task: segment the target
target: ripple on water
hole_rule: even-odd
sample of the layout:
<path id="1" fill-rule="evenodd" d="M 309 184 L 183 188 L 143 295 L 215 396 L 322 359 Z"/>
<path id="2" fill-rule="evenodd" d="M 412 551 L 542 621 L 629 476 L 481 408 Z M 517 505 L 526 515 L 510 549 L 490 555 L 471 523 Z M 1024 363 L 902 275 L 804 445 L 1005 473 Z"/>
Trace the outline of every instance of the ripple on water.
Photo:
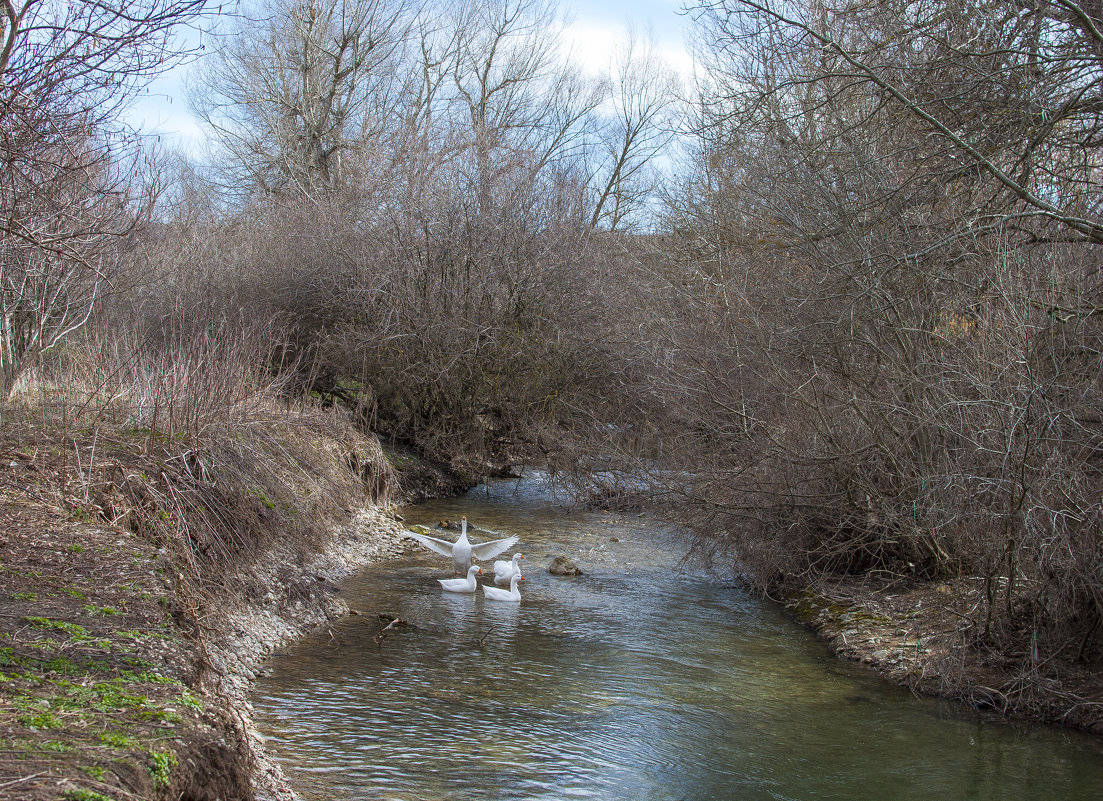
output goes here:
<path id="1" fill-rule="evenodd" d="M 825 656 L 822 648 L 777 612 L 690 567 L 684 568 L 648 520 L 581 514 L 566 516 L 538 492 L 526 488 L 520 496 L 475 494 L 410 511 L 411 522 L 463 515 L 495 537 L 520 532 L 526 579 L 521 604 L 487 602 L 482 596 L 444 593 L 433 579 L 451 575 L 446 560 L 418 551 L 363 573 L 345 588 L 351 605 L 370 613 L 331 624 L 325 634 L 305 640 L 258 685 L 253 700 L 259 723 L 305 799 L 637 799 L 644 801 L 699 799 L 847 799 L 1033 799 L 1043 792 L 1048 801 L 1099 797 L 1103 788 L 1103 749 L 1085 738 L 983 722 L 965 710 L 912 696 Z M 400 630 L 377 646 L 375 611 L 401 615 L 421 630 Z M 573 555 L 587 573 L 577 578 L 549 576 L 545 564 L 560 551 Z"/>

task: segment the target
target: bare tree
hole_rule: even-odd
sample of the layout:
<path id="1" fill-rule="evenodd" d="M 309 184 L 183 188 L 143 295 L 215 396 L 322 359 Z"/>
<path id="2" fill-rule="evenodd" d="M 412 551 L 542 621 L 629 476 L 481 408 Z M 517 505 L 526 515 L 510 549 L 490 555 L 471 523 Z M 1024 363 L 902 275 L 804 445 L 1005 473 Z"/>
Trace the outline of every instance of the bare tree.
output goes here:
<path id="1" fill-rule="evenodd" d="M 672 70 L 657 56 L 651 36 L 641 42 L 635 31 L 630 31 L 627 40 L 615 53 L 608 118 L 600 133 L 600 163 L 590 225 L 605 224 L 611 230 L 618 229 L 653 196 L 656 182 L 652 168 L 656 159 L 673 140 L 675 125 L 672 113 L 677 99 L 678 81 Z"/>
<path id="2" fill-rule="evenodd" d="M 134 176 L 141 159 L 136 138 L 118 123 L 118 113 L 148 79 L 171 66 L 180 53 L 171 47 L 172 28 L 197 16 L 205 4 L 200 0 L 120 0 L 94 3 L 27 0 L 19 5 L 7 0 L 0 5 L 0 150 L 3 156 L 0 178 L 0 396 L 7 397 L 17 377 L 36 356 L 56 346 L 69 333 L 84 324 L 118 260 L 119 243 L 139 218 Z"/>
<path id="3" fill-rule="evenodd" d="M 307 196 L 353 184 L 366 156 L 381 137 L 395 99 L 396 82 L 411 15 L 405 0 L 298 0 L 291 4 L 262 1 L 245 12 L 225 34 L 225 44 L 192 79 L 189 91 L 193 109 L 208 126 L 224 153 L 219 160 L 227 169 L 229 181 L 245 192 L 263 195 L 292 192 Z"/>
<path id="4" fill-rule="evenodd" d="M 779 56 L 807 54 L 801 70 L 778 78 L 772 86 L 716 88 L 729 99 L 758 93 L 763 102 L 777 101 L 809 80 L 831 95 L 863 85 L 880 101 L 911 117 L 941 158 L 945 181 L 979 172 L 990 180 L 991 191 L 1008 198 L 997 210 L 970 223 L 971 228 L 1050 221 L 1059 225 L 1064 235 L 1099 243 L 1103 230 L 1099 217 L 1096 169 L 1088 155 L 1098 147 L 1101 121 L 1098 99 L 1103 85 L 1103 51 L 1100 47 L 1101 18 L 1094 6 L 1063 0 L 1036 3 L 981 0 L 946 3 L 902 1 L 871 7 L 858 3 L 829 7 L 818 3 L 726 1 L 698 3 L 697 12 L 712 36 L 710 49 L 722 58 L 737 56 L 741 44 L 768 37 Z"/>

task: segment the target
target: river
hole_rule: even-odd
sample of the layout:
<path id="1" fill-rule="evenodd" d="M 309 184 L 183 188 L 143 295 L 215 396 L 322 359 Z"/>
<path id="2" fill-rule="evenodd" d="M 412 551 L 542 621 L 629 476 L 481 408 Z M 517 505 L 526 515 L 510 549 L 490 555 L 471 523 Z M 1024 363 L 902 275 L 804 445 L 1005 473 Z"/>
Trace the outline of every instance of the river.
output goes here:
<path id="1" fill-rule="evenodd" d="M 251 697 L 259 726 L 299 795 L 309 800 L 624 799 L 668 801 L 788 799 L 849 801 L 1085 799 L 1103 797 L 1103 743 L 1075 732 L 1016 724 L 954 704 L 915 696 L 848 662 L 838 660 L 775 606 L 749 596 L 722 577 L 681 561 L 683 547 L 650 518 L 566 510 L 540 476 L 520 482 L 498 481 L 459 497 L 403 509 L 409 525 L 468 516 L 474 542 L 518 533 L 525 577 L 520 604 L 443 592 L 435 579 L 452 577 L 451 562 L 415 545 L 405 556 L 365 569 L 347 582 L 343 595 L 360 615 L 333 622 L 274 658 Z M 580 577 L 552 577 L 545 568 L 557 553 L 571 556 L 585 572 Z M 377 613 L 396 615 L 414 625 L 388 632 L 380 643 Z"/>

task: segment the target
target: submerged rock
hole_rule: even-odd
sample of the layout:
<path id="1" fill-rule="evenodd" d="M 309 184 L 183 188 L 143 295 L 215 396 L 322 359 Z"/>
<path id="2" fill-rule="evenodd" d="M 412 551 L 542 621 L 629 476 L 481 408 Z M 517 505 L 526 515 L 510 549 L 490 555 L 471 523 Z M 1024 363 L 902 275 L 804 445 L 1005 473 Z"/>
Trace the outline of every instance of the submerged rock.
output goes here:
<path id="1" fill-rule="evenodd" d="M 552 561 L 548 569 L 550 574 L 557 575 L 582 575 L 582 571 L 572 560 L 567 557 L 561 556 L 556 556 Z"/>

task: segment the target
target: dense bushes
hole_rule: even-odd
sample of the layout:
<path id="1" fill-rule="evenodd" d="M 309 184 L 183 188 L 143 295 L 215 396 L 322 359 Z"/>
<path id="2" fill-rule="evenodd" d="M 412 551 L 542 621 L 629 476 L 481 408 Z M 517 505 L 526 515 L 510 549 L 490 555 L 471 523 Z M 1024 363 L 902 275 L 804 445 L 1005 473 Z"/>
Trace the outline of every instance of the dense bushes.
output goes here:
<path id="1" fill-rule="evenodd" d="M 676 263 L 696 280 L 672 285 L 672 313 L 686 322 L 678 355 L 655 388 L 694 425 L 682 465 L 696 473 L 679 488 L 705 546 L 727 553 L 750 580 L 768 588 L 802 583 L 819 575 L 878 573 L 939 579 L 976 577 L 985 591 L 970 615 L 975 639 L 1022 655 L 1028 670 L 1052 657 L 1096 661 L 1103 657 L 1100 515 L 1100 337 L 1095 269 L 1098 196 L 1085 185 L 1073 142 L 1094 113 L 1065 107 L 1069 125 L 1059 134 L 993 100 L 993 92 L 1022 93 L 1013 108 L 1049 103 L 1022 82 L 1015 43 L 1048 26 L 1054 65 L 1077 49 L 1079 68 L 1098 76 L 1099 61 L 1066 17 L 1050 8 L 1021 26 L 996 24 L 1008 8 L 1000 4 L 941 9 L 915 3 L 915 24 L 891 21 L 892 37 L 871 34 L 886 22 L 865 6 L 844 6 L 816 17 L 788 7 L 721 2 L 703 15 L 702 51 L 709 66 L 698 123 L 697 171 L 671 217 L 682 243 Z M 958 40 L 971 35 L 1004 38 L 1005 64 Z M 1046 75 L 1055 96 L 1074 89 L 1059 73 Z M 952 83 L 962 91 L 949 98 L 934 89 Z M 1042 150 L 1051 155 L 1043 170 L 1033 161 Z"/>

